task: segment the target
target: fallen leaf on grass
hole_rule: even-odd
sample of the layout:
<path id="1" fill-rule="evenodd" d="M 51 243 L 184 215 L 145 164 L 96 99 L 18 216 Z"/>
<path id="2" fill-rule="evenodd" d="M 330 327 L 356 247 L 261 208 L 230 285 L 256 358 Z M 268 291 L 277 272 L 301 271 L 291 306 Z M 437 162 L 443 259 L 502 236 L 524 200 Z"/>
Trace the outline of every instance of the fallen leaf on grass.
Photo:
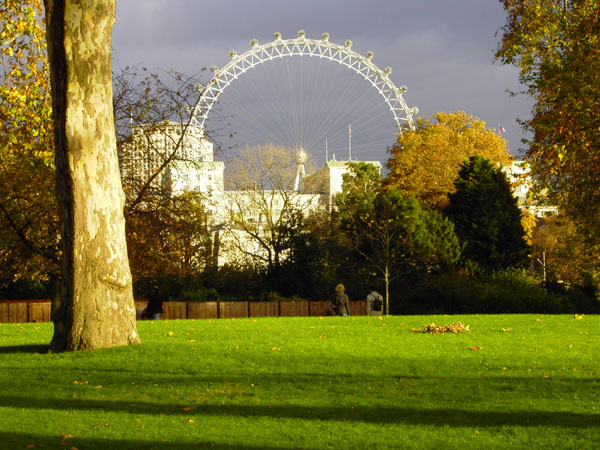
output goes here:
<path id="1" fill-rule="evenodd" d="M 484 348 L 481 346 L 471 346 L 473 347 L 469 347 L 469 350 L 476 351 L 481 350 Z"/>
<path id="2" fill-rule="evenodd" d="M 68 439 L 74 437 L 70 434 L 63 434 L 59 436 L 61 439 Z"/>
<path id="3" fill-rule="evenodd" d="M 275 351 L 281 350 L 281 348 L 279 347 L 270 347 L 270 350 Z"/>
<path id="4" fill-rule="evenodd" d="M 537 318 L 534 320 L 537 322 L 541 322 L 544 320 Z"/>
<path id="5" fill-rule="evenodd" d="M 72 381 L 72 384 L 76 385 L 79 384 L 88 384 L 88 381 L 80 380 L 76 380 Z"/>
<path id="6" fill-rule="evenodd" d="M 184 412 L 189 412 L 193 409 L 190 407 L 185 407 L 181 410 Z"/>
<path id="7" fill-rule="evenodd" d="M 111 424 L 109 423 L 102 423 L 100 424 L 99 424 L 93 427 L 95 429 L 100 428 L 104 428 L 109 426 Z"/>
<path id="8" fill-rule="evenodd" d="M 512 331 L 512 328 L 502 328 L 503 333 L 504 332 L 508 332 Z"/>
<path id="9" fill-rule="evenodd" d="M 452 324 L 445 326 L 439 326 L 434 323 L 430 323 L 424 327 L 423 332 L 427 332 L 433 334 L 440 334 L 449 332 L 456 333 L 461 332 L 465 332 L 469 331 L 469 325 L 464 325 L 460 322 L 456 322 Z"/>
<path id="10" fill-rule="evenodd" d="M 416 328 L 411 328 L 409 329 L 408 330 L 408 331 L 415 332 L 421 332 L 421 330 Z"/>
<path id="11" fill-rule="evenodd" d="M 170 331 L 166 333 L 165 336 L 173 336 L 174 334 L 174 332 L 172 331 Z"/>
<path id="12" fill-rule="evenodd" d="M 104 387 L 102 385 L 98 385 L 93 388 L 97 389 L 101 389 Z"/>
<path id="13" fill-rule="evenodd" d="M 324 334 L 322 335 L 320 335 L 319 338 L 326 338 L 330 335 Z"/>
<path id="14" fill-rule="evenodd" d="M 186 341 L 186 342 L 190 343 L 194 343 L 197 341 L 194 339 L 189 339 L 187 340 Z"/>
<path id="15" fill-rule="evenodd" d="M 574 314 L 574 319 L 579 320 L 583 319 L 584 315 L 585 314 Z"/>

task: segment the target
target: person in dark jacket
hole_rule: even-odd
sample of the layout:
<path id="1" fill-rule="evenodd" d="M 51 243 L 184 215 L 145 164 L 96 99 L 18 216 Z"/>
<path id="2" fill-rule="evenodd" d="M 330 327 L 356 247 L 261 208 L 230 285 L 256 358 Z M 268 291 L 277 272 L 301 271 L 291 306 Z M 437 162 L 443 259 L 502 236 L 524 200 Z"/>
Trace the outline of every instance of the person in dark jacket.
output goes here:
<path id="1" fill-rule="evenodd" d="M 350 308 L 349 299 L 345 292 L 345 288 L 343 284 L 338 284 L 335 289 L 336 291 L 335 297 L 332 303 L 332 308 L 338 316 L 350 316 Z"/>
<path id="2" fill-rule="evenodd" d="M 366 298 L 366 315 L 383 315 L 383 297 L 376 291 L 374 286 L 371 286 L 370 291 Z"/>
<path id="3" fill-rule="evenodd" d="M 158 286 L 154 285 L 152 288 L 146 308 L 144 312 L 144 318 L 152 320 L 160 320 L 163 312 L 162 306 L 163 302 L 162 296 L 160 294 Z"/>

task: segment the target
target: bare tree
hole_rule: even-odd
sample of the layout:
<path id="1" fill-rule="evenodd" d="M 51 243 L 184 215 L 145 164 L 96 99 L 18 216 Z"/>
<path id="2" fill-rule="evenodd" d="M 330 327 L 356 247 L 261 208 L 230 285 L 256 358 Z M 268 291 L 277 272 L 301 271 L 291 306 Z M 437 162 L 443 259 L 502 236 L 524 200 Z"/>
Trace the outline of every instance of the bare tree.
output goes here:
<path id="1" fill-rule="evenodd" d="M 305 214 L 320 207 L 320 196 L 313 192 L 306 192 L 302 189 L 294 190 L 298 167 L 295 153 L 282 147 L 268 144 L 263 146 L 249 147 L 239 152 L 235 159 L 228 163 L 226 177 L 226 190 L 224 194 L 224 209 L 227 215 L 222 219 L 230 227 L 228 235 L 236 250 L 256 263 L 262 264 L 270 271 L 277 269 L 291 247 L 294 234 L 298 229 Z"/>
<path id="2" fill-rule="evenodd" d="M 186 162 L 192 167 L 212 159 L 213 149 L 203 130 L 193 124 L 192 111 L 201 94 L 198 89 L 199 82 L 197 76 L 189 76 L 173 71 L 158 73 L 149 72 L 146 68 L 126 67 L 120 72 L 113 75 L 115 124 L 123 184 L 126 195 L 126 215 L 134 213 L 140 205 L 162 196 L 169 196 L 171 192 L 170 167 L 176 162 Z"/>
<path id="3" fill-rule="evenodd" d="M 167 274 L 181 275 L 197 273 L 210 263 L 210 233 L 208 225 L 209 205 L 222 189 L 223 163 L 215 162 L 213 144 L 206 134 L 193 120 L 193 109 L 201 94 L 197 75 L 189 76 L 173 71 L 154 73 L 134 67 L 125 69 L 113 76 L 115 120 L 123 186 L 126 194 L 125 213 L 130 266 L 135 281 Z"/>

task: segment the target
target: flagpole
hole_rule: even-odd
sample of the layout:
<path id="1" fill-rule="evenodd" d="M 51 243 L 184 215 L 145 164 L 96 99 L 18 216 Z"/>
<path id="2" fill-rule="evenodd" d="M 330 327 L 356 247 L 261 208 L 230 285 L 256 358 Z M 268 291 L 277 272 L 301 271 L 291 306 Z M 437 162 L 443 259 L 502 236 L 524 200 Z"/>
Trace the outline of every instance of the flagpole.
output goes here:
<path id="1" fill-rule="evenodd" d="M 349 123 L 349 161 L 351 161 L 352 160 L 351 155 L 351 141 L 352 135 L 351 126 Z"/>

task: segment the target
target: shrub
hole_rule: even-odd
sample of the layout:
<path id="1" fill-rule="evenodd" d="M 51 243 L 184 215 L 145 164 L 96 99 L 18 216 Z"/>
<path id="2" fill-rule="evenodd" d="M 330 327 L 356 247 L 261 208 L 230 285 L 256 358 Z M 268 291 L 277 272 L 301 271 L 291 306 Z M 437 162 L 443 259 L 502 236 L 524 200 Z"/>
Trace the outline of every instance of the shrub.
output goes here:
<path id="1" fill-rule="evenodd" d="M 36 280 L 20 279 L 0 290 L 0 299 L 22 300 L 51 298 L 56 288 L 56 283 L 51 280 L 46 281 Z"/>
<path id="2" fill-rule="evenodd" d="M 184 301 L 193 302 L 201 302 L 220 301 L 221 299 L 216 289 L 212 288 L 207 289 L 187 290 L 183 292 L 180 300 Z"/>
<path id="3" fill-rule="evenodd" d="M 600 311 L 600 303 L 590 296 L 582 289 L 574 289 L 561 294 L 549 292 L 526 270 L 510 269 L 495 273 L 483 279 L 472 277 L 464 278 L 455 274 L 419 280 L 414 286 L 394 291 L 402 293 L 392 298 L 391 311 L 395 314 L 448 314 L 479 313 L 488 314 L 511 313 L 592 313 Z"/>

